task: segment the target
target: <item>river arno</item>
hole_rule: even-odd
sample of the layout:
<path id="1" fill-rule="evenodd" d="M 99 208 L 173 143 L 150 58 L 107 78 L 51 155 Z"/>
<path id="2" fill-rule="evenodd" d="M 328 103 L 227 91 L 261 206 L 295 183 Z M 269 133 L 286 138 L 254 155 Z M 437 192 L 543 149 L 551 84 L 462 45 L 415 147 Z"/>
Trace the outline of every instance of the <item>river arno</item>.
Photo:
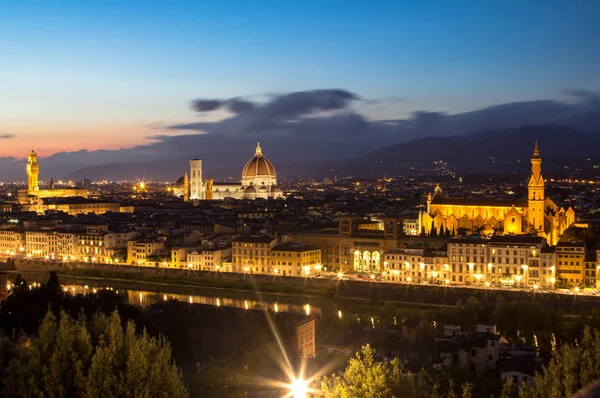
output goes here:
<path id="1" fill-rule="evenodd" d="M 248 309 L 256 309 L 269 310 L 275 312 L 294 313 L 318 316 L 327 319 L 352 317 L 369 322 L 378 322 L 384 305 L 361 300 L 340 299 L 284 293 L 266 293 L 194 286 L 118 280 L 89 278 L 60 275 L 59 279 L 64 290 L 70 294 L 80 294 L 93 293 L 101 289 L 110 289 L 125 298 L 126 302 L 137 306 L 146 307 L 162 301 L 175 299 L 185 303 Z M 30 283 L 43 283 L 47 281 L 49 274 L 38 272 L 21 272 L 22 276 Z"/>

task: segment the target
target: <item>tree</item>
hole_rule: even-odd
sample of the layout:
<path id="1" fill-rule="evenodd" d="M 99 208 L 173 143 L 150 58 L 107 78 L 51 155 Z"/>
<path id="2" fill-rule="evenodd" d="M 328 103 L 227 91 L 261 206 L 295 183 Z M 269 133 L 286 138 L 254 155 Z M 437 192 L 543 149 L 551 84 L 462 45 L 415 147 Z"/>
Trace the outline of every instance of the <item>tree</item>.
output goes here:
<path id="1" fill-rule="evenodd" d="M 329 378 L 325 377 L 321 383 L 321 389 L 325 397 L 350 397 L 379 398 L 391 397 L 393 384 L 400 382 L 392 380 L 392 375 L 401 373 L 398 360 L 396 360 L 389 364 L 375 361 L 373 351 L 369 345 L 365 345 L 360 353 L 357 353 L 355 357 L 350 359 L 348 365 L 342 374 L 338 375 L 333 375 Z"/>
<path id="2" fill-rule="evenodd" d="M 163 338 L 156 339 L 149 336 L 144 332 L 139 336 L 135 334 L 135 325 L 129 321 L 123 330 L 119 314 L 115 311 L 109 316 L 102 314 L 95 315 L 89 323 L 83 315 L 75 320 L 62 311 L 58 320 L 49 310 L 41 323 L 38 337 L 22 338 L 15 347 L 15 353 L 8 363 L 3 380 L 6 396 L 40 396 L 57 397 L 61 396 L 104 397 L 139 396 L 185 397 L 188 395 L 180 373 L 173 362 L 169 345 Z"/>
<path id="3" fill-rule="evenodd" d="M 360 352 L 350 359 L 348 365 L 345 370 L 337 374 L 323 377 L 320 383 L 321 395 L 327 398 L 395 398 L 411 397 L 430 398 L 443 396 L 438 378 L 422 370 L 416 374 L 411 374 L 400 365 L 398 357 L 389 362 L 379 362 L 375 360 L 373 351 L 369 345 L 365 345 Z M 471 384 L 463 383 L 460 395 L 464 398 L 471 398 Z M 453 395 L 453 381 L 449 379 L 445 382 L 449 397 Z"/>
<path id="4" fill-rule="evenodd" d="M 437 229 L 436 229 L 434 221 L 432 220 L 430 231 L 430 237 L 437 237 Z"/>
<path id="5" fill-rule="evenodd" d="M 441 237 L 446 236 L 446 230 L 443 224 L 440 226 L 440 230 L 439 235 Z"/>
<path id="6" fill-rule="evenodd" d="M 20 273 L 17 273 L 12 283 L 12 293 L 17 296 L 28 292 L 29 290 L 27 282 L 22 276 Z"/>
<path id="7" fill-rule="evenodd" d="M 520 391 L 520 396 L 527 398 L 570 396 L 576 391 L 585 387 L 600 377 L 600 332 L 591 330 L 587 325 L 584 331 L 584 336 L 579 344 L 564 344 L 556 351 L 548 365 L 544 368 L 542 373 L 536 375 L 535 380 L 532 386 L 526 385 Z"/>

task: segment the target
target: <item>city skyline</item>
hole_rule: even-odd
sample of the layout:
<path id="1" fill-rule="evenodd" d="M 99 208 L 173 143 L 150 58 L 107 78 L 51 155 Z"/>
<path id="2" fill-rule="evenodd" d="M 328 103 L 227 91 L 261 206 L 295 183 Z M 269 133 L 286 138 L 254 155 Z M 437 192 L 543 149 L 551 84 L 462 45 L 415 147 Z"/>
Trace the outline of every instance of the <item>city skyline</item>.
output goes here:
<path id="1" fill-rule="evenodd" d="M 159 2 L 101 3 L 63 2 L 59 5 L 32 1 L 4 5 L 0 20 L 6 34 L 0 35 L 0 47 L 5 49 L 0 68 L 4 83 L 0 99 L 0 157 L 24 158 L 33 145 L 42 157 L 65 151 L 131 148 L 160 141 L 160 136 L 174 136 L 200 132 L 222 134 L 224 129 L 243 134 L 224 122 L 239 116 L 221 108 L 215 112 L 195 112 L 189 104 L 196 98 L 223 99 L 237 98 L 265 107 L 288 94 L 335 88 L 354 96 L 340 107 L 314 107 L 300 114 L 318 120 L 335 113 L 358 115 L 368 123 L 384 120 L 415 120 L 415 111 L 462 113 L 504 103 L 550 99 L 568 103 L 597 100 L 595 92 L 600 89 L 593 66 L 600 60 L 594 41 L 597 28 L 592 17 L 600 6 L 593 2 L 551 4 L 542 1 L 483 5 L 471 1 L 457 6 L 440 2 L 408 3 L 380 2 L 371 7 L 358 2 L 251 3 L 236 1 L 208 5 L 182 1 L 167 5 Z M 190 123 L 204 123 L 200 129 L 188 129 Z"/>

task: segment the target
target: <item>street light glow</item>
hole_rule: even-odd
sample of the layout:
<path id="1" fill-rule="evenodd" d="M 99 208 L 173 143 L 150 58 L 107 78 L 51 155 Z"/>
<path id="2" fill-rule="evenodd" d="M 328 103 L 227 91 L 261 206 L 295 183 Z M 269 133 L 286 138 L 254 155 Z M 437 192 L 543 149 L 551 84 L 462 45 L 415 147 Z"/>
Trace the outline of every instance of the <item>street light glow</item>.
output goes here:
<path id="1" fill-rule="evenodd" d="M 308 383 L 303 378 L 293 379 L 291 386 L 290 384 L 290 393 L 292 398 L 305 398 L 307 397 L 308 389 Z"/>

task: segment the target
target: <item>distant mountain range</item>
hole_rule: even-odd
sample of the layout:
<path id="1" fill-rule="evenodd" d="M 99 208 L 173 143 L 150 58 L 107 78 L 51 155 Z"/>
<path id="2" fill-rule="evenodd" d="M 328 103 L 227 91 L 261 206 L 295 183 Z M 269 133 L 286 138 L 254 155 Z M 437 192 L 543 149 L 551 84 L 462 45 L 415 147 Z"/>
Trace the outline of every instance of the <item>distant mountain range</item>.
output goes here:
<path id="1" fill-rule="evenodd" d="M 527 126 L 511 129 L 503 129 L 451 137 L 432 137 L 419 139 L 406 143 L 394 145 L 336 165 L 335 168 L 348 174 L 362 177 L 392 175 L 433 174 L 432 168 L 441 167 L 436 162 L 442 161 L 447 164 L 447 168 L 457 173 L 467 174 L 523 172 L 529 169 L 535 141 L 538 141 L 545 171 L 563 170 L 567 167 L 579 167 L 587 162 L 589 166 L 600 163 L 600 134 L 585 132 L 565 126 L 543 125 L 541 126 Z"/>

